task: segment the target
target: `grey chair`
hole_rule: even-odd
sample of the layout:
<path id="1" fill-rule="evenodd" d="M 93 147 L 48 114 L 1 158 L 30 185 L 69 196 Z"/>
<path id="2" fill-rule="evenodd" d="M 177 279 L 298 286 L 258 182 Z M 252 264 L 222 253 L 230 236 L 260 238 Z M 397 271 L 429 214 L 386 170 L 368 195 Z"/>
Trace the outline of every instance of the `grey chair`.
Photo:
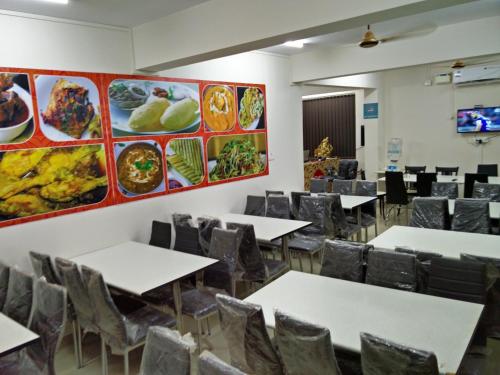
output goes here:
<path id="1" fill-rule="evenodd" d="M 275 310 L 275 340 L 287 375 L 321 375 L 326 374 L 337 375 L 341 375 L 332 344 L 329 329 L 315 324 L 310 323 L 289 315 L 279 310 Z"/>
<path id="2" fill-rule="evenodd" d="M 414 255 L 389 251 L 373 250 L 368 253 L 368 257 L 366 279 L 366 283 L 368 284 L 408 291 L 416 291 L 417 284 L 416 269 L 416 258 Z"/>
<path id="3" fill-rule="evenodd" d="M 174 227 L 185 226 L 193 226 L 192 220 L 192 216 L 190 214 L 174 213 L 173 215 L 172 213 L 172 218 Z"/>
<path id="4" fill-rule="evenodd" d="M 49 255 L 31 251 L 29 253 L 30 260 L 35 274 L 37 278 L 44 277 L 47 282 L 60 285 L 61 283 L 59 278 L 52 264 L 51 259 Z"/>
<path id="5" fill-rule="evenodd" d="M 40 339 L 31 344 L 20 352 L 14 354 L 14 358 L 11 356 L 0 358 L 0 374 L 24 374 L 55 375 L 56 373 L 54 364 L 55 360 L 55 354 L 64 334 L 65 321 L 66 317 L 67 299 L 65 288 L 40 279 L 35 282 L 34 289 L 34 300 L 32 316 L 28 328 L 32 331 L 40 336 Z"/>
<path id="6" fill-rule="evenodd" d="M 416 258 L 416 263 L 417 285 L 416 292 L 426 294 L 428 289 L 429 276 L 431 263 L 434 258 L 440 258 L 443 256 L 441 254 L 430 252 L 414 250 L 409 248 L 403 247 L 397 247 L 393 250 L 400 253 L 413 254 Z"/>
<path id="7" fill-rule="evenodd" d="M 478 174 L 486 174 L 487 176 L 496 177 L 498 176 L 498 164 L 478 164 L 477 171 Z"/>
<path id="8" fill-rule="evenodd" d="M 339 240 L 326 240 L 325 245 L 321 270 L 319 275 L 357 282 L 364 282 L 364 260 L 369 250 L 373 249 L 374 246 L 361 243 Z"/>
<path id="9" fill-rule="evenodd" d="M 426 169 L 426 166 L 405 166 L 405 173 L 408 174 L 412 174 L 425 173 Z"/>
<path id="10" fill-rule="evenodd" d="M 331 216 L 334 228 L 334 236 L 344 239 L 348 239 L 353 238 L 354 235 L 361 231 L 361 225 L 348 222 L 344 209 L 342 208 L 342 204 L 340 194 L 333 193 L 325 195 L 331 204 Z"/>
<path id="11" fill-rule="evenodd" d="M 341 159 L 339 163 L 339 167 L 338 172 L 336 176 L 334 176 L 334 179 L 347 180 L 355 180 L 357 175 L 358 161 L 354 159 Z"/>
<path id="12" fill-rule="evenodd" d="M 198 240 L 203 254 L 206 256 L 209 252 L 212 234 L 214 228 L 221 228 L 222 225 L 220 220 L 218 218 L 206 216 L 197 218 L 198 226 Z"/>
<path id="13" fill-rule="evenodd" d="M 140 375 L 190 375 L 191 371 L 190 349 L 190 345 L 183 340 L 178 332 L 165 327 L 153 326 L 148 330 L 140 367 Z"/>
<path id="14" fill-rule="evenodd" d="M 328 179 L 312 178 L 310 182 L 310 191 L 311 193 L 315 193 L 328 192 Z"/>
<path id="15" fill-rule="evenodd" d="M 500 202 L 500 184 L 491 184 L 487 183 L 475 182 L 473 188 L 472 198 L 481 198 L 488 199 L 492 202 Z"/>
<path id="16" fill-rule="evenodd" d="M 292 204 L 291 207 L 293 218 L 297 219 L 299 215 L 300 203 L 301 197 L 305 196 L 309 196 L 312 194 L 309 192 L 291 192 L 291 200 Z"/>
<path id="17" fill-rule="evenodd" d="M 185 223 L 183 224 L 174 224 L 175 234 L 175 238 L 174 249 L 178 251 L 200 256 L 204 256 L 199 240 L 199 235 L 198 228 L 194 227 L 191 223 Z"/>
<path id="18" fill-rule="evenodd" d="M 235 367 L 234 367 L 226 363 L 220 359 L 212 353 L 208 351 L 204 351 L 199 357 L 198 366 L 198 375 L 247 375 Z"/>
<path id="19" fill-rule="evenodd" d="M 365 231 L 365 238 L 368 242 L 368 228 L 374 225 L 375 232 L 375 236 L 378 236 L 378 230 L 376 210 L 376 199 L 375 201 L 366 203 L 361 206 L 361 226 Z M 373 181 L 356 181 L 355 195 L 364 196 L 377 197 L 377 182 Z M 349 215 L 348 220 L 350 223 L 357 224 L 357 219 Z"/>
<path id="20" fill-rule="evenodd" d="M 414 206 L 409 226 L 413 227 L 433 229 L 450 229 L 450 219 L 448 207 L 448 199 L 443 197 L 416 197 L 413 201 Z"/>
<path id="21" fill-rule="evenodd" d="M 489 201 L 486 199 L 478 199 L 464 198 L 462 199 L 456 199 L 451 229 L 457 231 L 488 234 L 491 230 L 491 227 L 489 213 Z"/>
<path id="22" fill-rule="evenodd" d="M 333 183 L 332 188 L 332 192 L 335 193 L 343 195 L 352 195 L 353 191 L 353 180 L 334 180 Z"/>
<path id="23" fill-rule="evenodd" d="M 96 325 L 98 326 L 101 339 L 101 353 L 102 375 L 108 375 L 107 345 L 109 346 L 112 354 L 124 356 L 124 374 L 129 375 L 129 352 L 144 345 L 147 331 L 150 326 L 158 325 L 170 328 L 176 326 L 176 320 L 171 316 L 156 309 L 146 306 L 125 315 L 118 309 L 113 300 L 101 274 L 97 271 L 91 269 L 85 266 L 81 267 L 82 277 L 89 293 L 90 300 L 96 315 Z"/>
<path id="24" fill-rule="evenodd" d="M 217 300 L 222 331 L 229 350 L 232 365 L 243 371 L 251 374 L 268 375 L 282 375 L 284 372 L 279 356 L 275 349 L 267 332 L 263 312 L 260 306 L 246 302 L 231 297 L 220 295 L 216 295 Z"/>
<path id="25" fill-rule="evenodd" d="M 265 190 L 265 195 L 266 199 L 267 199 L 269 195 L 284 195 L 284 191 L 272 190 Z"/>
<path id="26" fill-rule="evenodd" d="M 2 312 L 23 326 L 27 326 L 32 308 L 33 298 L 33 278 L 30 276 L 20 271 L 15 268 L 11 267 L 9 274 L 8 288 Z"/>
<path id="27" fill-rule="evenodd" d="M 264 216 L 265 214 L 265 203 L 266 197 L 264 196 L 260 196 L 248 195 L 247 197 L 246 204 L 244 212 L 245 215 L 260 216 Z"/>
<path id="28" fill-rule="evenodd" d="M 169 223 L 153 220 L 152 223 L 152 227 L 150 239 L 149 243 L 150 245 L 164 248 L 169 249 L 171 248 L 172 225 Z"/>
<path id="29" fill-rule="evenodd" d="M 0 261 L 0 311 L 2 311 L 4 306 L 7 295 L 9 279 L 10 268 L 2 263 Z"/>
<path id="30" fill-rule="evenodd" d="M 459 189 L 458 188 L 458 183 L 454 182 L 433 182 L 431 188 L 431 196 L 434 197 L 445 197 L 449 199 L 454 199 L 458 198 Z"/>
<path id="31" fill-rule="evenodd" d="M 459 167 L 440 167 L 436 166 L 435 168 L 435 172 L 438 174 L 443 175 L 458 175 L 458 173 Z"/>
<path id="32" fill-rule="evenodd" d="M 434 353 L 421 350 L 409 347 L 366 333 L 361 333 L 361 359 L 363 375 L 418 375 L 439 375 L 439 371 L 437 359 Z"/>
<path id="33" fill-rule="evenodd" d="M 288 196 L 282 195 L 269 195 L 267 199 L 266 217 L 278 218 L 283 219 L 291 219 L 290 201 Z"/>

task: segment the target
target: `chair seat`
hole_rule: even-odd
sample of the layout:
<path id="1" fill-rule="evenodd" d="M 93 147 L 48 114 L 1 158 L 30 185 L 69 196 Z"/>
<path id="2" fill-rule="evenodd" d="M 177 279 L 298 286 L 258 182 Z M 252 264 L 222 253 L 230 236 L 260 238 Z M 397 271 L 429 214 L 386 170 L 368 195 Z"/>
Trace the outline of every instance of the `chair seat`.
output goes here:
<path id="1" fill-rule="evenodd" d="M 149 326 L 160 326 L 172 328 L 176 325 L 176 319 L 170 315 L 148 306 L 146 306 L 138 310 L 137 310 L 132 313 L 125 316 L 125 324 L 128 344 L 133 346 L 145 340 Z"/>
<path id="2" fill-rule="evenodd" d="M 288 264 L 285 262 L 278 260 L 264 259 L 264 262 L 268 270 L 269 276 L 269 278 L 273 278 L 289 268 Z"/>
<path id="3" fill-rule="evenodd" d="M 297 236 L 289 241 L 288 246 L 291 249 L 296 251 L 313 252 L 320 251 L 323 246 L 324 241 L 326 237 Z"/>
<path id="4" fill-rule="evenodd" d="M 346 227 L 341 229 L 339 235 L 343 238 L 347 238 L 351 236 L 361 230 L 361 226 L 356 224 L 348 223 L 347 223 Z"/>
<path id="5" fill-rule="evenodd" d="M 40 369 L 36 364 L 26 353 L 27 352 L 23 350 L 23 351 L 11 354 L 4 357 L 0 358 L 0 374 L 5 375 L 43 375 L 47 373 L 47 369 Z M 43 368 L 44 364 L 41 364 Z"/>
<path id="6" fill-rule="evenodd" d="M 362 212 L 361 217 L 361 227 L 366 228 L 364 227 L 369 227 L 376 224 L 376 218 L 368 214 Z M 348 223 L 357 225 L 357 217 L 353 216 L 348 216 L 347 219 Z"/>

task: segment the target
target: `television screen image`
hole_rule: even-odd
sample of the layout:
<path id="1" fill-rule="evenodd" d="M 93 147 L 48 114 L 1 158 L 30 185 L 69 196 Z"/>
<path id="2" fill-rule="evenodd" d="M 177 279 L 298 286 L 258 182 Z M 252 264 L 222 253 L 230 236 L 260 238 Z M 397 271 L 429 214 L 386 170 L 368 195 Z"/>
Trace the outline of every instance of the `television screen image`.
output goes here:
<path id="1" fill-rule="evenodd" d="M 500 106 L 498 107 L 491 107 L 468 109 L 460 109 L 457 113 L 457 132 L 460 133 L 494 132 L 500 132 Z"/>

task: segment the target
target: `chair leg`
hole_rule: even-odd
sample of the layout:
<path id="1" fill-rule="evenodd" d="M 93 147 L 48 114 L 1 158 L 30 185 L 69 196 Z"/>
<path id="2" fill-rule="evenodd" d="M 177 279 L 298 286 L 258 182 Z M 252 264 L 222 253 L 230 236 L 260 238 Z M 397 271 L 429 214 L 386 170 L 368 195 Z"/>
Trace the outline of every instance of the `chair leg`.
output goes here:
<path id="1" fill-rule="evenodd" d="M 363 228 L 365 229 L 365 242 L 368 242 L 368 227 Z"/>
<path id="2" fill-rule="evenodd" d="M 107 353 L 106 346 L 104 339 L 103 339 L 101 335 L 101 374 L 103 375 L 107 375 L 108 373 Z"/>
<path id="3" fill-rule="evenodd" d="M 210 337 L 211 335 L 211 331 L 210 326 L 209 317 L 207 317 L 206 322 L 207 328 L 207 332 Z"/>
<path id="4" fill-rule="evenodd" d="M 74 351 L 75 360 L 77 363 L 77 368 L 81 368 L 80 346 L 80 342 L 78 338 L 78 329 L 77 319 L 73 319 L 72 324 L 72 332 Z"/>
<path id="5" fill-rule="evenodd" d="M 124 375 L 129 375 L 129 353 L 127 349 L 124 354 Z"/>
<path id="6" fill-rule="evenodd" d="M 303 272 L 303 265 L 302 258 L 302 254 L 298 254 L 299 261 L 300 271 Z"/>
<path id="7" fill-rule="evenodd" d="M 313 258 L 314 254 L 313 253 L 309 253 L 310 261 L 310 273 L 312 274 L 314 273 L 313 268 Z"/>
<path id="8" fill-rule="evenodd" d="M 78 347 L 78 368 L 82 368 L 84 366 L 83 353 L 83 347 L 82 336 L 81 327 L 79 322 L 76 318 L 76 328 Z"/>
<path id="9" fill-rule="evenodd" d="M 375 222 L 375 235 L 377 238 L 378 234 L 378 225 L 376 220 Z"/>
<path id="10" fill-rule="evenodd" d="M 198 352 L 201 353 L 201 343 L 202 327 L 201 320 L 197 319 L 199 320 L 196 320 L 197 326 L 197 338 L 198 348 Z"/>

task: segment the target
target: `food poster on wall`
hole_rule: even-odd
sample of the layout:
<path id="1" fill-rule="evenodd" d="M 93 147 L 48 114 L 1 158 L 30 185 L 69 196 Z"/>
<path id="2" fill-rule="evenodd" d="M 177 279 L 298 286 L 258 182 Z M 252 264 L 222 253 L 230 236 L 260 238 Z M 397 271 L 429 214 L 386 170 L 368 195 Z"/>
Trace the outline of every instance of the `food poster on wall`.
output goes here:
<path id="1" fill-rule="evenodd" d="M 138 76 L 8 68 L 0 69 L 0 227 L 147 198 L 268 174 L 265 93 L 265 85 Z"/>

